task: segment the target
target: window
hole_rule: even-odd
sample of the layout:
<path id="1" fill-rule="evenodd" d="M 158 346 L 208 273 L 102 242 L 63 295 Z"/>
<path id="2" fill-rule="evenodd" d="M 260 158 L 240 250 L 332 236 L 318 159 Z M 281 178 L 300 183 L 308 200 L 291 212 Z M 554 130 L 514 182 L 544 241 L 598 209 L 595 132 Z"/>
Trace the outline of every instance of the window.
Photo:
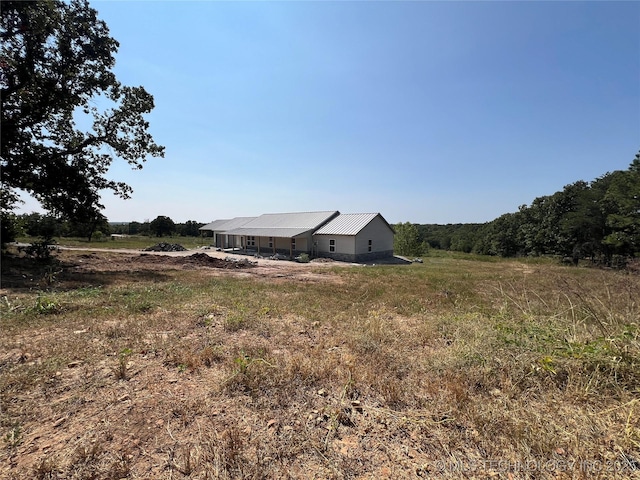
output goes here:
<path id="1" fill-rule="evenodd" d="M 247 246 L 255 246 L 255 236 L 247 236 Z"/>
<path id="2" fill-rule="evenodd" d="M 329 251 L 331 252 L 335 252 L 335 241 L 334 239 L 330 239 L 329 242 Z"/>
<path id="3" fill-rule="evenodd" d="M 372 240 L 368 240 L 368 251 L 371 252 L 372 250 Z"/>
<path id="4" fill-rule="evenodd" d="M 272 248 L 273 246 L 273 237 L 269 237 L 269 248 Z"/>
<path id="5" fill-rule="evenodd" d="M 295 238 L 291 238 L 291 249 L 294 250 L 296 249 L 296 240 Z"/>

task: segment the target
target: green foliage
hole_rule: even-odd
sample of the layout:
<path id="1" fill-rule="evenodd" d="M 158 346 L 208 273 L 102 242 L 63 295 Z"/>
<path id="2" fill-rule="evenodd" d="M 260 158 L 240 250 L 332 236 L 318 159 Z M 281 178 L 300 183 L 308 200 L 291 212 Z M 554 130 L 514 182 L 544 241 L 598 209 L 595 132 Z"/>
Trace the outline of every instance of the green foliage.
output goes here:
<path id="1" fill-rule="evenodd" d="M 395 235 L 394 236 L 394 252 L 399 255 L 414 256 L 422 255 L 426 250 L 426 244 L 422 243 L 419 236 L 417 225 L 407 222 L 405 223 L 399 223 L 394 226 Z"/>
<path id="2" fill-rule="evenodd" d="M 50 215 L 43 215 L 39 213 L 33 213 L 29 214 L 24 214 L 17 217 L 26 235 L 33 237 L 53 238 L 53 237 L 65 235 L 67 232 L 66 225 L 60 219 Z"/>
<path id="3" fill-rule="evenodd" d="M 28 256 L 40 261 L 46 261 L 50 260 L 52 251 L 55 243 L 50 236 L 39 241 L 34 241 L 28 246 L 23 249 L 24 253 Z"/>
<path id="4" fill-rule="evenodd" d="M 20 232 L 17 216 L 9 212 L 0 211 L 0 242 L 3 248 L 7 244 L 14 241 Z"/>
<path id="5" fill-rule="evenodd" d="M 133 352 L 130 348 L 124 348 L 119 352 L 118 357 L 118 361 L 114 371 L 117 380 L 127 380 L 127 367 L 129 359 Z"/>
<path id="6" fill-rule="evenodd" d="M 177 233 L 181 236 L 190 236 L 195 237 L 200 235 L 199 228 L 205 224 L 190 220 L 185 223 L 181 224 L 176 224 L 175 226 Z"/>
<path id="7" fill-rule="evenodd" d="M 30 311 L 38 315 L 50 315 L 59 313 L 63 311 L 61 303 L 56 299 L 50 295 L 40 294 L 36 299 L 34 305 L 30 309 Z"/>
<path id="8" fill-rule="evenodd" d="M 418 229 L 420 238 L 434 248 L 508 257 L 524 256 L 554 255 L 568 258 L 575 263 L 584 258 L 614 266 L 621 263 L 615 259 L 633 256 L 640 252 L 640 152 L 627 170 L 608 173 L 591 182 L 577 181 L 552 195 L 536 198 L 529 206 L 521 205 L 518 212 L 505 214 L 486 224 L 420 225 Z"/>
<path id="9" fill-rule="evenodd" d="M 153 97 L 142 87 L 123 87 L 112 72 L 119 43 L 110 36 L 107 25 L 97 18 L 97 12 L 84 0 L 35 2 L 3 1 L 0 20 L 2 43 L 3 72 L 0 77 L 2 122 L 1 151 L 2 189 L 11 192 L 18 188 L 30 193 L 48 210 L 85 224 L 99 219 L 101 190 L 111 190 L 122 198 L 128 198 L 132 190 L 124 183 L 108 179 L 106 175 L 114 158 L 121 158 L 135 168 L 141 168 L 147 156 L 163 156 L 165 148 L 156 144 L 148 132 L 148 124 L 144 118 L 154 107 Z M 14 195 L 3 202 L 2 208 L 10 210 L 18 198 Z M 89 132 L 76 129 L 77 124 L 93 125 Z"/>
<path id="10" fill-rule="evenodd" d="M 150 232 L 159 237 L 172 234 L 176 231 L 176 226 L 172 219 L 166 216 L 157 216 L 149 225 Z"/>
<path id="11" fill-rule="evenodd" d="M 72 220 L 68 222 L 68 231 L 67 235 L 75 237 L 83 237 L 91 241 L 98 232 L 103 233 L 110 233 L 110 228 L 106 217 L 99 213 L 88 216 L 84 218 Z"/>

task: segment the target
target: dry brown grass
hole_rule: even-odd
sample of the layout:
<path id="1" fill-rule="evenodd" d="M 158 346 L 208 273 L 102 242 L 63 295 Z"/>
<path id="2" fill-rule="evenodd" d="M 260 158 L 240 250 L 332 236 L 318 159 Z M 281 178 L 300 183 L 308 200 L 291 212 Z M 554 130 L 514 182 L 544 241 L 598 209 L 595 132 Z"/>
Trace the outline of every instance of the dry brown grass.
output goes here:
<path id="1" fill-rule="evenodd" d="M 0 478 L 79 479 L 212 478 L 640 478 L 639 277 L 620 272 L 564 267 L 544 263 L 486 262 L 432 257 L 422 265 L 324 268 L 316 277 L 289 277 L 286 264 L 268 274 L 258 269 L 241 273 L 158 264 L 139 266 L 131 255 L 99 254 L 81 258 L 89 266 L 73 275 L 62 273 L 45 287 L 3 289 L 0 353 Z M 79 261 L 76 253 L 63 253 L 66 265 Z M 107 255 L 109 269 L 91 268 L 103 263 Z M 8 262 L 4 268 L 19 269 L 21 264 Z"/>

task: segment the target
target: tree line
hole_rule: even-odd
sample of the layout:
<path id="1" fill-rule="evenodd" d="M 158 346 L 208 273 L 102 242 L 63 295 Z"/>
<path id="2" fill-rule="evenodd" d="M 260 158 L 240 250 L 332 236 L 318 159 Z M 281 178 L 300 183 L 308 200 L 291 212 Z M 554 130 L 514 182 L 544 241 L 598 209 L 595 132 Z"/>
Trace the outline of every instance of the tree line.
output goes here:
<path id="1" fill-rule="evenodd" d="M 562 190 L 550 195 L 536 198 L 530 205 L 522 205 L 517 212 L 504 214 L 490 222 L 474 224 L 396 224 L 396 245 L 403 247 L 407 244 L 413 246 L 405 254 L 411 255 L 430 248 L 507 257 L 551 255 L 561 256 L 577 263 L 579 259 L 587 258 L 595 262 L 610 264 L 618 258 L 632 257 L 640 253 L 640 151 L 627 169 L 610 172 L 590 182 L 580 180 L 566 186 Z"/>
<path id="2" fill-rule="evenodd" d="M 8 236 L 8 241 L 12 241 L 16 238 L 25 236 L 50 240 L 56 237 L 78 237 L 99 240 L 112 234 L 118 234 L 142 236 L 174 236 L 195 237 L 200 236 L 199 228 L 205 224 L 191 220 L 184 223 L 176 223 L 170 218 L 166 216 L 158 216 L 153 221 L 138 222 L 134 221 L 126 223 L 110 223 L 105 220 L 90 231 L 88 225 L 48 214 L 30 213 L 31 214 L 14 215 L 11 219 L 11 227 L 13 231 Z M 3 230 L 6 225 L 3 222 Z M 3 232 L 3 243 L 5 237 Z"/>

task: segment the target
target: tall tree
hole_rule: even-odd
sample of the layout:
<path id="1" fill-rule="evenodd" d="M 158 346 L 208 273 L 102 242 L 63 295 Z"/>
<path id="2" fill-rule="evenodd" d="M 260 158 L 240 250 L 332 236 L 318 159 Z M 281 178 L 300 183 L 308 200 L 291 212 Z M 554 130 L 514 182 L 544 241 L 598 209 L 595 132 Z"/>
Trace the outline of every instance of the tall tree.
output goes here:
<path id="1" fill-rule="evenodd" d="M 154 220 L 150 222 L 149 227 L 150 231 L 158 237 L 172 234 L 176 230 L 176 226 L 173 220 L 166 216 L 158 216 Z"/>
<path id="2" fill-rule="evenodd" d="M 611 247 L 616 254 L 631 255 L 640 251 L 640 151 L 627 171 L 614 173 L 602 202 L 606 210 L 606 223 L 610 231 L 603 241 L 604 245 Z"/>
<path id="3" fill-rule="evenodd" d="M 2 42 L 0 57 L 1 118 L 0 165 L 2 172 L 2 189 L 11 192 L 20 189 L 30 193 L 49 211 L 72 220 L 93 222 L 100 219 L 100 211 L 104 208 L 100 203 L 101 190 L 109 190 L 123 198 L 128 198 L 133 190 L 127 184 L 107 178 L 107 171 L 115 158 L 123 159 L 136 169 L 140 169 L 148 156 L 164 156 L 164 147 L 157 145 L 148 131 L 148 123 L 143 116 L 154 108 L 153 97 L 142 87 L 123 86 L 112 72 L 119 43 L 110 36 L 107 26 L 85 0 L 46 0 L 42 1 L 2 1 L 0 35 Z M 17 201 L 15 195 L 2 195 L 2 212 L 11 211 Z M 83 132 L 76 124 L 89 125 Z"/>

